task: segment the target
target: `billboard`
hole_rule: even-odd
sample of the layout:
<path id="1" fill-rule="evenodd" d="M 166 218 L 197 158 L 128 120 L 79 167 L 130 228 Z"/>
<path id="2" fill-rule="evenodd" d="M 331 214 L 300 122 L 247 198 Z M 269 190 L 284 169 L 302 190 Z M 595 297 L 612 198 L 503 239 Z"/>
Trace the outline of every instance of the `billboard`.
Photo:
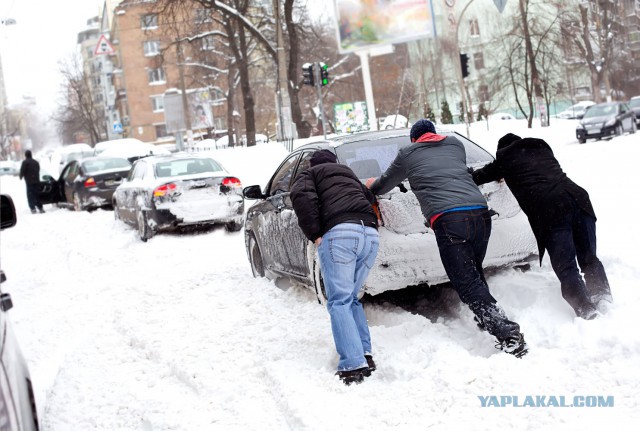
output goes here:
<path id="1" fill-rule="evenodd" d="M 398 43 L 435 36 L 435 25 L 432 0 L 335 0 L 335 4 L 338 32 L 339 52 L 345 53 L 380 45 Z"/>
<path id="2" fill-rule="evenodd" d="M 198 89 L 196 90 L 187 90 L 187 103 L 189 110 L 189 114 L 191 125 L 191 130 L 207 129 L 214 127 L 212 112 L 211 107 L 210 92 L 206 89 Z M 173 133 L 186 130 L 183 109 L 182 93 L 174 89 L 164 93 L 164 111 L 166 127 L 168 133 Z"/>
<path id="3" fill-rule="evenodd" d="M 352 102 L 348 103 L 334 104 L 334 122 L 335 132 L 339 134 L 360 132 L 370 130 L 367 107 L 366 102 L 362 101 L 357 102 Z"/>

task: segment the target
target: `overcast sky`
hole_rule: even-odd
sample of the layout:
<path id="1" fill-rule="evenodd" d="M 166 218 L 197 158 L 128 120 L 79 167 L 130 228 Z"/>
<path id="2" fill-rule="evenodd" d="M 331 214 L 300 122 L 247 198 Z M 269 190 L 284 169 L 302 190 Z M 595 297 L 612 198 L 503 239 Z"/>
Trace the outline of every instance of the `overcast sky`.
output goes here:
<path id="1" fill-rule="evenodd" d="M 102 0 L 0 0 L 0 17 L 3 21 L 14 19 L 17 24 L 9 26 L 0 26 L 0 53 L 4 70 L 5 86 L 10 104 L 21 102 L 23 94 L 35 97 L 39 106 L 51 112 L 56 105 L 60 87 L 60 76 L 58 72 L 58 61 L 69 57 L 76 48 L 76 38 L 78 33 L 85 28 L 87 19 L 98 14 Z"/>

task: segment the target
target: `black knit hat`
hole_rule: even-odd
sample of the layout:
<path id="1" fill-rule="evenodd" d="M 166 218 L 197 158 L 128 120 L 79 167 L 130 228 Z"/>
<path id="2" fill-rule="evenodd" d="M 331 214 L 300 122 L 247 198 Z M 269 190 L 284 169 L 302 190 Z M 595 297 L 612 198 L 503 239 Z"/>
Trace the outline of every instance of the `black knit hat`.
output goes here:
<path id="1" fill-rule="evenodd" d="M 426 133 L 436 133 L 435 127 L 433 123 L 426 119 L 419 119 L 412 127 L 410 133 L 410 137 L 412 142 L 416 140 Z"/>
<path id="2" fill-rule="evenodd" d="M 337 163 L 337 158 L 335 154 L 329 150 L 324 149 L 320 150 L 314 152 L 310 160 L 310 166 L 312 167 L 324 163 Z"/>
<path id="3" fill-rule="evenodd" d="M 497 150 L 499 150 L 508 146 L 514 142 L 521 139 L 522 138 L 512 133 L 508 133 L 499 139 L 498 143 Z"/>

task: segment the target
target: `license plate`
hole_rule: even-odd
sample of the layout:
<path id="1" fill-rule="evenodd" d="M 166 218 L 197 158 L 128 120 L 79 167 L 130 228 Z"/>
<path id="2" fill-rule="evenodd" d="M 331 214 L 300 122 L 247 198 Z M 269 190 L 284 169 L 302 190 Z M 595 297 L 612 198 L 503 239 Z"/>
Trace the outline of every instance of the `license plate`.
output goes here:
<path id="1" fill-rule="evenodd" d="M 115 180 L 105 180 L 105 185 L 107 186 L 111 186 L 122 183 L 120 182 L 122 181 Z"/>

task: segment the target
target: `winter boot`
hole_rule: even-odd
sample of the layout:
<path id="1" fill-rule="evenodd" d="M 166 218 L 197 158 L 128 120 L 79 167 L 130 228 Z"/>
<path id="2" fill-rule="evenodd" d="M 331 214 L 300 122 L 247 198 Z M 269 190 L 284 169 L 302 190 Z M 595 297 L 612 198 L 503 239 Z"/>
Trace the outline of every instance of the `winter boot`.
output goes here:
<path id="1" fill-rule="evenodd" d="M 346 371 L 340 371 L 336 372 L 336 374 L 344 384 L 348 386 L 353 383 L 359 384 L 363 382 L 365 377 L 367 374 L 370 375 L 369 369 L 368 367 L 364 367 L 358 369 Z"/>
<path id="2" fill-rule="evenodd" d="M 364 355 L 368 365 L 368 368 L 369 374 L 376 370 L 376 365 L 373 359 L 372 355 L 364 354 L 366 355 Z"/>

